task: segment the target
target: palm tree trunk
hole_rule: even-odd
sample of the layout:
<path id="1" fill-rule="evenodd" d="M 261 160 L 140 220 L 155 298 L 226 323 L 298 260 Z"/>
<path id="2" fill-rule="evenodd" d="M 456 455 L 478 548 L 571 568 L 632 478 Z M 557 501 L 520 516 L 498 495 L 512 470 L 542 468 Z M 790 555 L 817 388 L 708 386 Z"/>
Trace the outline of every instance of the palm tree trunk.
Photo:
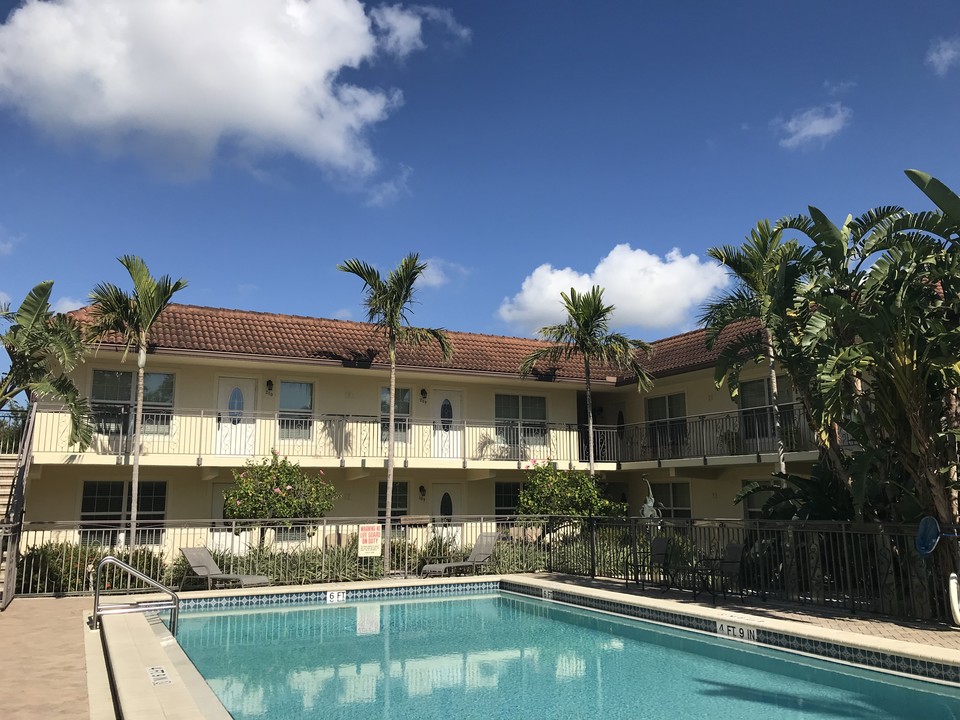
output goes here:
<path id="1" fill-rule="evenodd" d="M 394 479 L 395 455 L 395 409 L 396 375 L 396 337 L 391 330 L 389 337 L 390 374 L 389 387 L 389 413 L 386 494 L 384 540 L 384 575 L 391 571 L 391 538 L 392 516 L 392 495 Z"/>
<path id="2" fill-rule="evenodd" d="M 588 454 L 589 474 L 592 480 L 595 474 L 593 415 L 592 410 L 592 397 L 590 377 L 590 366 L 589 359 L 585 353 L 584 358 L 586 393 L 586 409 L 588 428 Z"/>
<path id="3" fill-rule="evenodd" d="M 134 444 L 133 453 L 133 465 L 131 487 L 130 536 L 128 544 L 132 552 L 136 545 L 139 485 L 139 472 L 141 445 L 140 438 L 143 414 L 144 381 L 147 346 L 145 342 L 141 342 L 138 355 L 137 392 L 133 439 Z"/>
<path id="4" fill-rule="evenodd" d="M 778 384 L 776 371 L 774 350 L 769 330 L 765 327 L 763 333 L 769 370 L 769 379 L 771 391 L 771 400 L 774 430 L 777 446 L 777 464 L 778 472 L 782 474 L 786 472 L 784 443 L 782 438 L 781 419 L 778 401 Z"/>

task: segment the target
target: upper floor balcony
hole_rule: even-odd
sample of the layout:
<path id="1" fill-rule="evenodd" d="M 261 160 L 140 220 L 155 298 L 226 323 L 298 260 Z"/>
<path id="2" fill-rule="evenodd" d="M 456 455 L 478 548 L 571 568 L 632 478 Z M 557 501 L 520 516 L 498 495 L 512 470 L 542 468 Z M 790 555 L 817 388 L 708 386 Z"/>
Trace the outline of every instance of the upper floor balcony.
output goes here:
<path id="1" fill-rule="evenodd" d="M 246 460 L 266 457 L 273 451 L 308 465 L 363 466 L 384 461 L 387 456 L 389 423 L 379 416 L 231 412 L 218 409 L 175 409 L 144 413 L 141 437 L 141 463 L 153 465 L 239 465 Z M 588 461 L 587 429 L 583 426 L 542 422 L 400 418 L 395 421 L 395 457 L 398 465 L 417 467 L 519 467 L 532 460 L 550 460 L 569 467 L 583 467 Z M 613 426 L 594 426 L 594 456 L 601 469 L 636 463 L 710 463 L 710 459 L 755 457 L 776 452 L 772 408 L 766 407 Z M 126 463 L 132 455 L 132 414 L 125 405 L 96 412 L 94 442 L 84 453 L 69 444 L 70 416 L 57 407 L 40 407 L 33 447 L 36 463 L 84 462 L 91 463 Z M 815 450 L 815 441 L 798 407 L 781 407 L 781 431 L 787 453 Z"/>

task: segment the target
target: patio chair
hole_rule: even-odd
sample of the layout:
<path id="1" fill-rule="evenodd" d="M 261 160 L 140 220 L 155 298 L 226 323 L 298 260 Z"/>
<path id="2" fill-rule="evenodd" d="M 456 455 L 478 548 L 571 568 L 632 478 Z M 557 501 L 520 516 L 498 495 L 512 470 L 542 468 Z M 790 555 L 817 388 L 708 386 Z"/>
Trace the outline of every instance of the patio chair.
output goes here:
<path id="1" fill-rule="evenodd" d="M 670 539 L 666 537 L 655 537 L 650 541 L 649 552 L 635 563 L 631 562 L 629 555 L 626 561 L 625 576 L 626 584 L 629 589 L 630 569 L 634 571 L 634 580 L 640 584 L 642 590 L 645 590 L 645 571 L 649 571 L 652 580 L 654 571 L 659 571 L 662 579 L 661 590 L 665 592 L 675 585 L 680 589 L 675 580 L 675 572 L 670 563 Z"/>
<path id="2" fill-rule="evenodd" d="M 703 588 L 712 594 L 714 601 L 716 596 L 715 582 L 719 581 L 719 586 L 725 601 L 727 594 L 727 581 L 735 582 L 739 590 L 741 603 L 744 599 L 743 584 L 741 578 L 741 570 L 745 546 L 739 543 L 730 543 L 725 547 L 723 555 L 719 560 L 700 564 L 694 569 L 697 580 L 694 592 L 694 599 Z"/>
<path id="3" fill-rule="evenodd" d="M 269 585 L 271 580 L 266 576 L 254 575 L 245 575 L 231 574 L 222 572 L 206 547 L 194 547 L 192 548 L 179 548 L 189 565 L 192 571 L 198 576 L 207 580 L 208 589 L 212 589 L 219 584 L 232 584 L 237 583 L 242 587 L 249 587 Z M 180 591 L 188 574 L 186 572 L 181 580 Z"/>
<path id="4" fill-rule="evenodd" d="M 498 532 L 480 533 L 468 558 L 464 561 L 426 564 L 420 571 L 421 577 L 436 576 L 450 576 L 470 573 L 476 574 L 478 566 L 486 565 L 491 559 L 494 548 L 498 538 Z"/>

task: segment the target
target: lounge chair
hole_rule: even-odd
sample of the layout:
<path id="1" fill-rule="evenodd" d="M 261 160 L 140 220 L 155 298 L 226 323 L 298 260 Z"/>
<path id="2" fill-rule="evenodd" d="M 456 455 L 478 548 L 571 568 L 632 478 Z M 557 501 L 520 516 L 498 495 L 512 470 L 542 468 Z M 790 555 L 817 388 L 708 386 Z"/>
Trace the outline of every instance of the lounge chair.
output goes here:
<path id="1" fill-rule="evenodd" d="M 631 569 L 635 581 L 644 589 L 646 583 L 645 576 L 648 572 L 652 581 L 655 572 L 659 571 L 662 581 L 661 585 L 663 593 L 674 586 L 679 587 L 675 579 L 676 573 L 670 564 L 671 547 L 670 539 L 666 537 L 655 537 L 650 541 L 649 552 L 635 562 L 628 556 L 625 561 L 625 577 L 626 587 L 629 588 Z"/>
<path id="2" fill-rule="evenodd" d="M 422 568 L 420 573 L 421 577 L 436 576 L 450 576 L 470 573 L 476 574 L 478 566 L 482 566 L 490 561 L 494 547 L 498 538 L 498 533 L 493 532 L 480 533 L 469 556 L 465 561 L 427 564 Z"/>
<path id="3" fill-rule="evenodd" d="M 196 575 L 207 580 L 208 589 L 212 589 L 219 584 L 232 584 L 237 583 L 242 587 L 249 587 L 269 585 L 271 580 L 266 576 L 254 575 L 245 575 L 231 574 L 222 572 L 206 547 L 180 548 L 179 549 Z M 180 583 L 181 590 L 188 574 L 185 574 Z"/>

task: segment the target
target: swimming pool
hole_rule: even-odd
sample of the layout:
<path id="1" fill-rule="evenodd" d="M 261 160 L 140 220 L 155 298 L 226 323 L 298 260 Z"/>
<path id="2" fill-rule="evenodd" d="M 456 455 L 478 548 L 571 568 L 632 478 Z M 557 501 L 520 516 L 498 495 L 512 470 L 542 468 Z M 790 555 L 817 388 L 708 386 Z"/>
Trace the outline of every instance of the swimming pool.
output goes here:
<path id="1" fill-rule="evenodd" d="M 922 718 L 932 720 L 960 718 L 960 690 L 853 668 L 759 647 L 502 592 L 487 592 L 473 596 L 375 600 L 340 604 L 183 612 L 177 640 L 235 719 L 282 718 L 439 718 L 447 719 L 556 717 L 561 718 L 770 718 Z"/>

